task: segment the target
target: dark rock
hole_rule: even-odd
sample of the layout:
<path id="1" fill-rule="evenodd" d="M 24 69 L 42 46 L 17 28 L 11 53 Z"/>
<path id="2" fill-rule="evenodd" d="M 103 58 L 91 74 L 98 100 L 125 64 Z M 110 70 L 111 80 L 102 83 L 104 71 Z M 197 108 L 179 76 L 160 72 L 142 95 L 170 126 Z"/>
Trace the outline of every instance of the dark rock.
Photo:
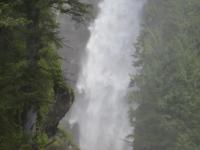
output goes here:
<path id="1" fill-rule="evenodd" d="M 58 125 L 59 123 L 69 110 L 73 102 L 74 98 L 74 96 L 72 90 L 66 88 L 60 87 L 56 89 L 56 101 L 52 108 L 52 110 L 48 113 L 47 118 L 45 124 L 45 131 L 49 138 L 50 138 L 56 135 Z"/>
<path id="2" fill-rule="evenodd" d="M 32 106 L 28 111 L 26 116 L 26 120 L 24 126 L 25 133 L 27 133 L 27 134 L 32 136 L 33 137 L 36 132 L 36 128 L 37 116 L 37 110 Z"/>

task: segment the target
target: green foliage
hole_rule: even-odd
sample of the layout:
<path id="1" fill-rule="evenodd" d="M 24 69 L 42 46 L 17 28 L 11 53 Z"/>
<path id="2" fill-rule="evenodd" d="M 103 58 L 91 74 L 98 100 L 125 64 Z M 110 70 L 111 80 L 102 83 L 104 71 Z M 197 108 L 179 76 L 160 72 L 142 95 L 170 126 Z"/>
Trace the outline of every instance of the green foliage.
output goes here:
<path id="1" fill-rule="evenodd" d="M 199 48 L 200 42 L 199 38 L 200 34 L 200 29 L 199 25 L 200 21 L 200 8 L 199 10 L 200 1 L 196 0 L 186 1 L 188 0 L 170 0 L 166 1 L 160 0 L 149 0 L 145 6 L 143 15 L 142 30 L 136 46 L 137 48 L 137 53 L 135 57 L 135 66 L 139 67 L 139 73 L 134 78 L 138 90 L 134 91 L 133 94 L 139 105 L 136 111 L 130 116 L 137 119 L 133 123 L 135 127 L 134 138 L 134 150 L 196 150 L 200 149 L 200 125 L 200 96 L 199 92 L 200 88 L 200 63 Z"/>
<path id="2" fill-rule="evenodd" d="M 71 134 L 61 129 L 60 128 L 55 138 L 53 140 L 52 138 L 52 143 L 46 147 L 47 149 L 45 150 L 67 150 L 65 149 L 74 150 L 79 150 L 78 146 L 74 143 L 73 138 Z"/>
<path id="3" fill-rule="evenodd" d="M 0 146 L 0 150 L 25 150 L 32 149 L 32 145 L 41 145 L 46 142 L 45 134 L 43 128 L 46 117 L 47 114 L 55 102 L 56 88 L 61 87 L 67 87 L 65 84 L 60 66 L 60 59 L 56 51 L 61 45 L 61 39 L 58 38 L 58 30 L 57 32 L 58 25 L 56 22 L 56 12 L 60 11 L 72 16 L 78 21 L 83 21 L 87 12 L 88 5 L 83 4 L 76 0 L 15 0 L 17 1 L 9 0 L 0 1 L 0 97 Z M 35 130 L 33 134 L 27 133 L 26 124 L 28 121 L 27 115 L 32 107 L 37 113 Z M 66 90 L 70 90 L 68 87 Z"/>

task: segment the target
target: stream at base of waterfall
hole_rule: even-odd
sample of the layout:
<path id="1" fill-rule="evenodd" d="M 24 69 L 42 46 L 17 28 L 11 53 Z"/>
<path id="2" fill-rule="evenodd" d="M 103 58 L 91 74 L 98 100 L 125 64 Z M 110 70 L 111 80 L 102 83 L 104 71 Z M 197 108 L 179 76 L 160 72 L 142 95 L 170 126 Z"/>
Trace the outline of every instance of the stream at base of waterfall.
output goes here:
<path id="1" fill-rule="evenodd" d="M 72 124 L 78 124 L 79 130 L 79 143 L 81 150 L 128 150 L 133 148 L 128 144 L 125 139 L 133 130 L 129 122 L 128 112 L 129 108 L 128 103 L 128 93 L 130 81 L 130 74 L 134 72 L 134 69 L 132 65 L 133 59 L 132 55 L 134 54 L 134 43 L 136 42 L 139 32 L 140 18 L 140 14 L 144 1 L 142 0 L 105 0 L 99 3 L 99 13 L 94 22 L 90 25 L 89 29 L 91 34 L 85 50 L 86 50 L 86 55 L 81 65 L 82 67 L 77 84 L 77 93 L 76 100 L 73 106 L 68 120 Z"/>

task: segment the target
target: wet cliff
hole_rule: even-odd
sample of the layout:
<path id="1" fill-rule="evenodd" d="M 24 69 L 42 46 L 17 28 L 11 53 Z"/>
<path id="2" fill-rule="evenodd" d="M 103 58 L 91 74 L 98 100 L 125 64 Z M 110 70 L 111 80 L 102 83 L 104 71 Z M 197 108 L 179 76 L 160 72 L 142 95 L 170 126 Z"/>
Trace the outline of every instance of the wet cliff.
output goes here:
<path id="1" fill-rule="evenodd" d="M 85 49 L 87 43 L 90 36 L 90 33 L 88 28 L 90 23 L 93 21 L 96 16 L 98 12 L 98 5 L 97 5 L 100 0 L 82 0 L 83 2 L 91 5 L 92 6 L 90 14 L 90 18 L 85 22 L 81 24 L 78 24 L 72 20 L 71 20 L 70 16 L 64 15 L 60 15 L 58 19 L 60 23 L 60 37 L 63 38 L 64 46 L 58 51 L 59 55 L 62 59 L 62 69 L 64 74 L 64 78 L 70 85 L 74 89 L 74 93 L 75 97 L 81 96 L 77 93 L 77 89 L 76 85 L 80 71 L 82 66 L 81 67 L 82 62 L 84 62 L 86 57 L 87 57 Z M 73 123 L 71 124 L 68 119 L 68 116 L 70 116 L 71 108 L 69 111 L 62 120 L 59 126 L 70 132 L 73 136 L 77 144 L 79 143 L 79 124 L 77 123 Z"/>

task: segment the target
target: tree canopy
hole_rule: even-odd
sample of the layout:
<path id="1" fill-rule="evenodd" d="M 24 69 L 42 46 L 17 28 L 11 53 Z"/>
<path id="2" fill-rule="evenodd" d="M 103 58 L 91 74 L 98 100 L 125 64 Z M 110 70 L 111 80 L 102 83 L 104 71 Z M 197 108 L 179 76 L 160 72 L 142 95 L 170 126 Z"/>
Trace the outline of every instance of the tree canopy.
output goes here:
<path id="1" fill-rule="evenodd" d="M 37 149 L 42 148 L 46 138 L 44 130 L 44 124 L 48 113 L 54 105 L 58 91 L 65 89 L 66 92 L 71 93 L 71 89 L 65 83 L 60 66 L 60 58 L 57 53 L 57 50 L 62 44 L 61 40 L 58 36 L 58 23 L 56 22 L 57 12 L 65 13 L 72 16 L 72 19 L 79 22 L 85 20 L 89 5 L 84 4 L 76 0 L 5 0 L 0 2 L 0 96 L 1 94 L 0 103 L 0 150 L 20 150 Z M 34 126 L 28 125 L 33 121 L 35 122 Z"/>
<path id="2" fill-rule="evenodd" d="M 148 0 L 144 8 L 142 22 L 142 28 L 140 36 L 136 45 L 137 50 L 134 59 L 134 66 L 138 68 L 139 72 L 134 78 L 137 88 L 132 94 L 134 98 L 132 99 L 139 104 L 137 109 L 130 114 L 132 123 L 135 128 L 133 135 L 134 139 L 133 146 L 135 150 L 200 150 L 200 108 L 200 81 L 200 57 L 199 53 L 200 47 L 200 25 L 200 1 L 196 0 Z"/>

